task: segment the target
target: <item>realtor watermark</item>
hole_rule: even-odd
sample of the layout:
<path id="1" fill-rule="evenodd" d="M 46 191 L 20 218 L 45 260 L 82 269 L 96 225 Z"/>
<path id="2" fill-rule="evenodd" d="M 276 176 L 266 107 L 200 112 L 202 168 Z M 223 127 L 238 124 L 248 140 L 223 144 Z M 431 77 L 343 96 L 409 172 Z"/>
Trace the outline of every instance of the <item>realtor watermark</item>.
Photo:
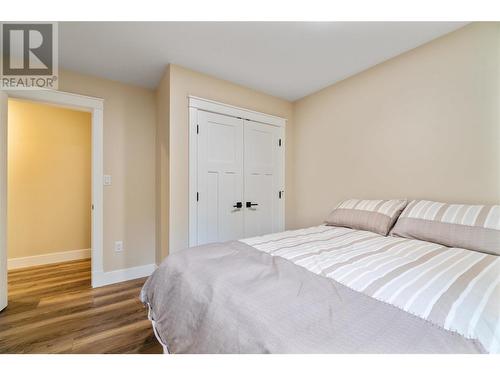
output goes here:
<path id="1" fill-rule="evenodd" d="M 0 27 L 0 51 L 1 55 L 0 64 L 0 89 L 58 89 L 58 28 L 56 22 L 35 22 L 31 23 L 11 22 L 1 22 Z"/>

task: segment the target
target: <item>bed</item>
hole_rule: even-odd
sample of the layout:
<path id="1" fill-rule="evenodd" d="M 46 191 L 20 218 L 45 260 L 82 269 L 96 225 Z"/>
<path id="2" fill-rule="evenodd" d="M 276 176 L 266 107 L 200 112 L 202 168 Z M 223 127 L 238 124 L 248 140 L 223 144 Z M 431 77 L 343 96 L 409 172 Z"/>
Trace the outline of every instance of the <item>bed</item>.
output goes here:
<path id="1" fill-rule="evenodd" d="M 147 305 L 155 334 L 166 352 L 177 353 L 500 353 L 500 260 L 497 254 L 447 246 L 438 243 L 380 233 L 330 224 L 223 243 L 194 247 L 171 254 L 146 282 L 141 292 L 141 300 Z"/>

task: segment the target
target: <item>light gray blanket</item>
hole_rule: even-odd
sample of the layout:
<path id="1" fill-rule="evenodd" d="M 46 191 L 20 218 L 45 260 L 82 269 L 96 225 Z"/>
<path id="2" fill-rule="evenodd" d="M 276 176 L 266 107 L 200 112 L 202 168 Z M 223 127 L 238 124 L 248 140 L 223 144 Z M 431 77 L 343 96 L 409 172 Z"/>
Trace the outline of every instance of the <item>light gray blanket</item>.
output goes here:
<path id="1" fill-rule="evenodd" d="M 283 258 L 262 252 L 240 242 L 235 241 L 222 244 L 212 244 L 179 251 L 169 256 L 146 282 L 141 293 L 141 300 L 150 307 L 150 316 L 159 339 L 168 349 L 170 353 L 483 353 L 484 349 L 478 341 L 467 339 L 457 333 L 453 333 L 395 307 L 348 288 L 331 279 L 317 275 Z"/>

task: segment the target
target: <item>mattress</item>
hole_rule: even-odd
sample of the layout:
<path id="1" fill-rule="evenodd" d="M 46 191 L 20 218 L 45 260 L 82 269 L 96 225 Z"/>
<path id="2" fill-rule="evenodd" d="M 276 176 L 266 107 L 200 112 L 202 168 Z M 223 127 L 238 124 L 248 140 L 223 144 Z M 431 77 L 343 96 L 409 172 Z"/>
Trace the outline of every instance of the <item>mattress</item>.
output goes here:
<path id="1" fill-rule="evenodd" d="M 498 353 L 500 349 L 500 261 L 498 256 L 457 248 L 449 248 L 430 242 L 383 236 L 370 232 L 322 225 L 315 227 L 188 249 L 170 255 L 147 281 L 141 293 L 141 298 L 149 307 L 157 337 L 170 352 L 182 353 Z"/>

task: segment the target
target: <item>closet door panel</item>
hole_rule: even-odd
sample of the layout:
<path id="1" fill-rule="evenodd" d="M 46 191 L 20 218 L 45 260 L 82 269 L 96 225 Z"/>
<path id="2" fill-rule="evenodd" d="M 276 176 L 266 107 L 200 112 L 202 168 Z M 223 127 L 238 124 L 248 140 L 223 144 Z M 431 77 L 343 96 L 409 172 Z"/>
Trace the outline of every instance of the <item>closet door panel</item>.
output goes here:
<path id="1" fill-rule="evenodd" d="M 199 198 L 197 208 L 198 244 L 223 241 L 244 237 L 243 209 L 234 206 L 243 201 L 243 120 L 227 116 L 199 111 L 198 116 L 199 133 L 198 138 L 198 169 L 197 173 Z"/>
<path id="2" fill-rule="evenodd" d="M 246 120 L 245 125 L 244 136 L 245 200 L 245 236 L 248 237 L 266 234 L 282 230 L 279 196 L 281 188 L 281 173 L 282 164 L 279 140 L 282 134 L 282 128 Z"/>

